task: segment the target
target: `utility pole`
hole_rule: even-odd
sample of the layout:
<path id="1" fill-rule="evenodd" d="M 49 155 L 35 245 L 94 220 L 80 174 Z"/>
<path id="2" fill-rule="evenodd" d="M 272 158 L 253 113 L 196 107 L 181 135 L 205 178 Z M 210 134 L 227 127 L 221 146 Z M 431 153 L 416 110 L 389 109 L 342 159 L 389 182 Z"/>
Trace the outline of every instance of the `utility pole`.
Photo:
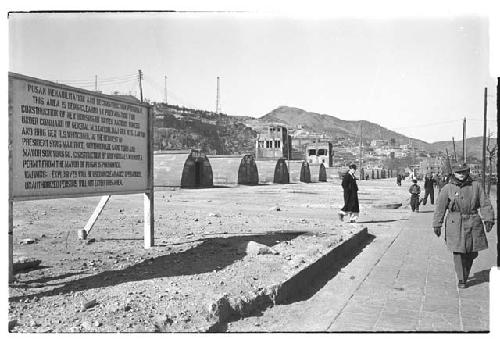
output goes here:
<path id="1" fill-rule="evenodd" d="M 467 159 L 466 152 L 466 118 L 464 118 L 463 123 L 463 163 L 466 163 Z"/>
<path id="2" fill-rule="evenodd" d="M 495 156 L 498 146 L 497 142 L 491 150 L 490 147 L 490 138 L 491 134 L 488 129 L 488 141 L 487 146 L 486 148 L 489 154 L 489 174 L 487 190 L 487 194 L 489 197 L 491 187 L 492 179 L 492 161 Z"/>
<path id="3" fill-rule="evenodd" d="M 450 156 L 449 155 L 447 147 L 445 150 L 446 150 L 447 162 L 447 167 L 448 167 L 447 169 L 448 173 L 446 174 L 450 174 L 452 173 L 451 166 Z"/>
<path id="4" fill-rule="evenodd" d="M 360 121 L 360 146 L 359 165 L 360 180 L 364 179 L 363 178 L 362 171 L 362 138 L 362 121 Z"/>
<path id="5" fill-rule="evenodd" d="M 142 85 L 142 81 L 143 75 L 141 70 L 138 70 L 139 77 L 138 81 L 139 80 L 140 97 L 141 103 L 143 102 L 143 96 Z"/>
<path id="6" fill-rule="evenodd" d="M 168 103 L 167 98 L 167 77 L 165 74 L 164 81 L 164 91 L 165 101 L 165 105 L 169 104 Z"/>
<path id="7" fill-rule="evenodd" d="M 454 137 L 452 137 L 453 149 L 453 158 L 456 163 L 457 161 L 456 150 Z"/>
<path id="8" fill-rule="evenodd" d="M 485 190 L 486 184 L 486 176 L 485 178 L 486 172 L 486 139 L 487 119 L 487 87 L 485 87 L 484 92 L 484 118 L 483 139 L 482 160 L 482 182 L 483 190 Z"/>
<path id="9" fill-rule="evenodd" d="M 220 77 L 217 77 L 217 84 L 216 101 L 216 112 L 217 114 L 220 113 Z"/>
<path id="10" fill-rule="evenodd" d="M 96 93 L 98 90 L 97 79 L 97 75 L 95 75 L 95 89 Z"/>

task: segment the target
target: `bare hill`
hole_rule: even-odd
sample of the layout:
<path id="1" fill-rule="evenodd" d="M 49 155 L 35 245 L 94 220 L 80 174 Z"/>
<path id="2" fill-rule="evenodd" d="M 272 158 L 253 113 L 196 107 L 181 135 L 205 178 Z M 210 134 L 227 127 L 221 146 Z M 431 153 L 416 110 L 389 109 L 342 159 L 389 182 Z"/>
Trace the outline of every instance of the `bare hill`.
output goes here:
<path id="1" fill-rule="evenodd" d="M 308 112 L 302 109 L 285 106 L 280 106 L 269 113 L 261 117 L 259 120 L 266 122 L 282 123 L 290 127 L 295 128 L 300 125 L 305 129 L 326 134 L 333 138 L 338 137 L 350 137 L 359 138 L 360 129 L 360 121 L 362 124 L 363 138 L 367 140 L 383 139 L 388 141 L 392 138 L 396 139 L 396 144 L 407 144 L 410 139 L 404 135 L 397 133 L 379 125 L 365 120 L 343 120 L 331 115 Z M 416 139 L 411 139 L 413 143 L 424 149 L 429 149 L 429 143 Z"/>
<path id="2" fill-rule="evenodd" d="M 466 138 L 466 148 L 467 156 L 470 157 L 471 156 L 477 159 L 482 159 L 482 150 L 483 144 L 482 137 L 475 137 L 471 138 Z M 438 152 L 445 152 L 447 148 L 450 155 L 453 153 L 453 144 L 451 140 L 449 141 L 441 141 L 435 142 L 429 145 L 431 151 Z M 462 150 L 463 140 L 456 140 L 455 144 L 457 156 L 458 160 L 462 159 Z M 497 143 L 497 138 L 491 138 L 490 143 L 490 149 Z"/>

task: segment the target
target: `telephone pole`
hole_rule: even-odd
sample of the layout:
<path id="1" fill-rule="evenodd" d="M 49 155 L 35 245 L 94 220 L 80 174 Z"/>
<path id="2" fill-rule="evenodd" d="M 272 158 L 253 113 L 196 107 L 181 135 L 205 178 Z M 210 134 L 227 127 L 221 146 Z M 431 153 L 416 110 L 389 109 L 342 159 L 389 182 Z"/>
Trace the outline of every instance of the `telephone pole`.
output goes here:
<path id="1" fill-rule="evenodd" d="M 454 137 L 452 137 L 453 149 L 453 158 L 456 163 L 457 161 L 456 150 Z"/>
<path id="2" fill-rule="evenodd" d="M 447 167 L 447 171 L 448 173 L 446 174 L 450 174 L 452 173 L 451 166 L 450 156 L 449 155 L 447 147 L 445 150 L 446 150 L 447 164 L 446 162 Z"/>
<path id="3" fill-rule="evenodd" d="M 464 118 L 463 123 L 463 163 L 466 163 L 467 159 L 466 152 L 466 118 Z"/>
<path id="4" fill-rule="evenodd" d="M 364 179 L 363 178 L 362 171 L 362 138 L 362 121 L 360 121 L 360 151 L 359 162 L 359 166 L 360 180 Z"/>
<path id="5" fill-rule="evenodd" d="M 96 93 L 98 90 L 97 79 L 97 75 L 95 75 L 95 89 Z"/>
<path id="6" fill-rule="evenodd" d="M 484 118 L 483 139 L 482 160 L 482 182 L 483 190 L 485 190 L 486 184 L 486 176 L 485 178 L 486 172 L 486 140 L 487 120 L 487 89 L 485 86 L 484 93 Z"/>
<path id="7" fill-rule="evenodd" d="M 164 91 L 165 101 L 165 105 L 169 104 L 168 103 L 167 98 L 167 77 L 165 74 L 164 81 Z"/>
<path id="8" fill-rule="evenodd" d="M 141 70 L 138 70 L 138 74 L 139 76 L 138 78 L 139 82 L 140 96 L 141 104 L 143 101 L 143 96 L 142 85 L 142 81 L 143 75 Z"/>
<path id="9" fill-rule="evenodd" d="M 220 77 L 217 77 L 217 84 L 216 101 L 216 112 L 217 114 L 220 113 Z"/>

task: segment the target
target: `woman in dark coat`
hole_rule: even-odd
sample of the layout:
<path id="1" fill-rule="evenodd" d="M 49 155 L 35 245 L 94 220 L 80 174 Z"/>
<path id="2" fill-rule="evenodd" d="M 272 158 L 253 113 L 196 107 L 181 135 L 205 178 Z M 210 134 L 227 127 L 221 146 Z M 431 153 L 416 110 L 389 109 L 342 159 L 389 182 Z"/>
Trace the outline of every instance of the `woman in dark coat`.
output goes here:
<path id="1" fill-rule="evenodd" d="M 444 220 L 445 233 L 444 234 L 446 245 L 453 254 L 455 269 L 457 275 L 459 288 L 465 288 L 470 272 L 473 261 L 478 255 L 478 251 L 489 248 L 484 228 L 489 232 L 494 224 L 494 212 L 489 199 L 478 182 L 471 179 L 468 166 L 464 164 L 453 166 L 453 174 L 450 178 L 449 183 L 444 186 L 437 199 L 437 205 L 434 214 L 433 224 L 434 232 L 439 238 L 441 234 L 441 228 Z M 479 208 L 481 215 L 477 214 Z"/>
<path id="2" fill-rule="evenodd" d="M 344 205 L 339 213 L 340 220 L 343 221 L 344 216 L 349 215 L 349 222 L 355 222 L 359 215 L 358 188 L 354 174 L 356 170 L 356 164 L 351 164 L 348 171 L 344 176 L 342 182 L 342 186 L 344 190 Z"/>

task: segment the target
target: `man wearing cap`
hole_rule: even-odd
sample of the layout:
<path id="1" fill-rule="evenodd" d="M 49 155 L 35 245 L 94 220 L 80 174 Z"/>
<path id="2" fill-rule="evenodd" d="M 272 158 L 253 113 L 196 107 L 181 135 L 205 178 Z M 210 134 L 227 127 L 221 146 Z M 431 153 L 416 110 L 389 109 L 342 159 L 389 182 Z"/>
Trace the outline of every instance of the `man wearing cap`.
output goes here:
<path id="1" fill-rule="evenodd" d="M 342 182 L 342 186 L 344 190 L 344 205 L 339 213 L 340 220 L 343 221 L 344 216 L 349 215 L 349 222 L 356 222 L 359 214 L 358 188 L 354 174 L 356 170 L 356 164 L 350 164 L 348 172 L 344 176 Z"/>
<path id="2" fill-rule="evenodd" d="M 417 183 L 417 179 L 413 177 L 412 182 L 412 184 L 409 189 L 409 192 L 411 196 L 410 199 L 410 205 L 412 209 L 412 212 L 419 212 L 420 197 L 420 193 L 421 191 L 420 187 Z"/>
<path id="3" fill-rule="evenodd" d="M 458 281 L 458 288 L 465 288 L 470 272 L 473 261 L 478 255 L 478 251 L 489 248 L 484 228 L 489 232 L 494 224 L 494 212 L 489 199 L 478 182 L 471 179 L 469 167 L 465 164 L 452 166 L 453 173 L 446 185 L 442 189 L 437 199 L 437 205 L 434 213 L 433 224 L 434 233 L 439 237 L 441 233 L 441 228 L 444 220 L 445 230 L 444 234 L 446 245 L 453 254 L 453 258 Z M 481 215 L 477 214 L 479 208 Z"/>

